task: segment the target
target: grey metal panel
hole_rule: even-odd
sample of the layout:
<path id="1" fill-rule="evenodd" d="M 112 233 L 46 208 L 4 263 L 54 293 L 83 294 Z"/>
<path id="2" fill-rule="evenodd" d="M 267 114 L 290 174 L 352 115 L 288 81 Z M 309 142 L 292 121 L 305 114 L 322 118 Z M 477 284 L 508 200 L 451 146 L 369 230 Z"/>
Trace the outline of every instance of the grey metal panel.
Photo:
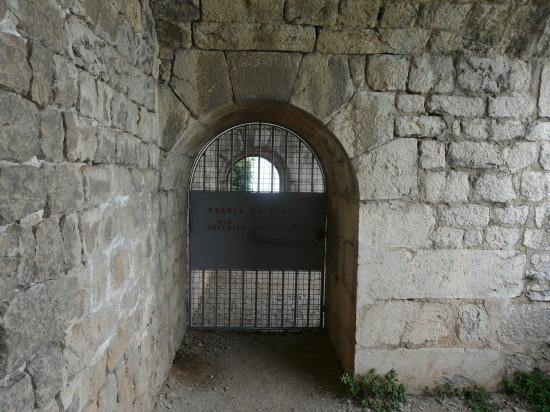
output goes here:
<path id="1" fill-rule="evenodd" d="M 326 193 L 259 193 L 237 192 L 214 192 L 192 191 L 190 201 L 190 268 L 194 270 L 200 269 L 267 270 L 323 270 L 324 262 L 326 215 Z"/>

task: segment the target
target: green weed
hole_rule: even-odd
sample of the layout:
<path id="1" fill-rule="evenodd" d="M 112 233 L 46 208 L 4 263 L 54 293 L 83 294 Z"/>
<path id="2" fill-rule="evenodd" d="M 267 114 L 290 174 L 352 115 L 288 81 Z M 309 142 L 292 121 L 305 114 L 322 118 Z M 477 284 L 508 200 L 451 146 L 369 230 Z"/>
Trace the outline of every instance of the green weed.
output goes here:
<path id="1" fill-rule="evenodd" d="M 454 386 L 447 383 L 446 384 L 440 385 L 431 390 L 429 388 L 425 388 L 424 395 L 431 396 L 435 396 L 443 398 L 446 397 L 457 397 L 463 399 L 466 405 L 474 412 L 494 412 L 498 410 L 491 400 L 491 395 L 484 387 L 478 386 Z"/>
<path id="2" fill-rule="evenodd" d="M 528 373 L 516 371 L 512 379 L 503 381 L 506 392 L 528 403 L 532 410 L 536 412 L 550 412 L 550 377 L 539 369 L 535 369 Z"/>
<path id="3" fill-rule="evenodd" d="M 378 374 L 372 369 L 367 374 L 355 377 L 346 373 L 340 378 L 341 382 L 345 385 L 351 397 L 359 401 L 364 408 L 368 408 L 375 412 L 390 412 L 399 410 L 402 405 L 408 398 L 407 388 L 399 382 L 396 372 L 392 370 L 382 376 Z"/>

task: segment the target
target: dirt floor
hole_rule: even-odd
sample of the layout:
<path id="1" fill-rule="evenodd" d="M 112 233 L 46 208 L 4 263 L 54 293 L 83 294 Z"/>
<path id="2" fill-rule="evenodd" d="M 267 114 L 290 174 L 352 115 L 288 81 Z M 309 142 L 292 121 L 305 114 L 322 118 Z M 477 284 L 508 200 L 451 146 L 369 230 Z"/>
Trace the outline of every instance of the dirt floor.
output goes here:
<path id="1" fill-rule="evenodd" d="M 154 411 L 240 411 L 361 411 L 362 409 L 345 398 L 344 389 L 339 381 L 342 371 L 326 336 L 321 333 L 269 334 L 189 332 L 174 362 L 167 380 L 158 397 Z M 419 397 L 413 397 L 402 411 L 469 411 L 460 400 Z M 501 411 L 523 411 L 506 397 L 496 396 Z"/>

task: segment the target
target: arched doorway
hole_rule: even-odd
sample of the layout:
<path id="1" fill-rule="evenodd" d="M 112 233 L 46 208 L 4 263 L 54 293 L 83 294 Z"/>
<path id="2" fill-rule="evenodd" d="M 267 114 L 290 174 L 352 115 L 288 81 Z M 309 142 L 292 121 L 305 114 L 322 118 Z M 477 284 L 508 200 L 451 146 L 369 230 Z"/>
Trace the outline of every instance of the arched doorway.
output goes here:
<path id="1" fill-rule="evenodd" d="M 161 186 L 168 200 L 172 199 L 168 206 L 174 206 L 174 213 L 164 220 L 164 224 L 177 241 L 173 242 L 169 258 L 166 264 L 179 283 L 174 295 L 186 301 L 178 315 L 176 340 L 182 338 L 189 323 L 189 259 L 188 229 L 189 217 L 189 190 L 194 163 L 206 145 L 216 136 L 237 125 L 256 122 L 276 124 L 293 131 L 308 145 L 317 156 L 325 176 L 327 217 L 325 273 L 324 327 L 342 365 L 348 370 L 354 370 L 356 343 L 356 304 L 358 249 L 359 186 L 352 162 L 339 140 L 323 123 L 306 112 L 287 103 L 264 100 L 250 99 L 233 102 L 211 113 L 192 123 L 182 131 L 164 163 L 161 178 Z"/>
<path id="2" fill-rule="evenodd" d="M 326 190 L 324 173 L 318 158 L 306 142 L 291 130 L 272 123 L 260 122 L 249 122 L 231 127 L 216 135 L 201 151 L 195 160 L 190 184 L 189 259 L 189 327 L 197 329 L 236 329 L 277 330 L 322 328 L 324 324 L 324 288 L 326 212 Z"/>

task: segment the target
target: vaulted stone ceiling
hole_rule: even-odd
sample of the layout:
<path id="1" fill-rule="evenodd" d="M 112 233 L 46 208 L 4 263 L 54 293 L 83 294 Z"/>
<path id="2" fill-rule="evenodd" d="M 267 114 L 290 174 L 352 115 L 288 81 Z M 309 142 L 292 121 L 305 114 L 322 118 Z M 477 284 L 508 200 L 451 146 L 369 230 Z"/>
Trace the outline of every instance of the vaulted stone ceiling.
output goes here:
<path id="1" fill-rule="evenodd" d="M 329 34 L 335 31 L 342 34 L 342 38 L 362 38 L 365 45 L 378 41 L 385 41 L 384 31 L 388 29 L 416 29 L 429 31 L 429 45 L 432 52 L 444 52 L 452 50 L 465 50 L 474 54 L 493 55 L 507 54 L 525 59 L 538 58 L 550 56 L 550 0 L 506 0 L 492 1 L 474 0 L 470 1 L 390 0 L 321 0 L 304 2 L 300 0 L 203 0 L 201 5 L 198 0 L 153 0 L 153 10 L 157 23 L 160 44 L 166 48 L 178 48 L 187 43 L 191 44 L 193 35 L 195 43 L 200 42 L 200 35 L 214 30 L 209 25 L 225 22 L 226 27 L 213 34 L 227 41 L 236 40 L 240 31 L 259 31 L 265 37 L 272 33 L 266 26 L 276 25 L 283 31 L 286 24 L 294 26 L 316 26 L 317 43 L 325 37 L 335 40 Z M 321 51 L 322 44 L 316 44 L 315 49 Z"/>

